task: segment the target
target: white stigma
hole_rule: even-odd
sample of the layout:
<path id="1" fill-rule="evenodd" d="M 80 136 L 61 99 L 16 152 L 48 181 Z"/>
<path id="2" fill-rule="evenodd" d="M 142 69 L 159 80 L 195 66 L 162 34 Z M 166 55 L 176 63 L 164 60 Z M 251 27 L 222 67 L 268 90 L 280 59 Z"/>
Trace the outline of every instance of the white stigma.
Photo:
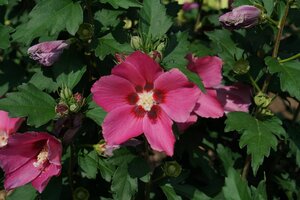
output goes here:
<path id="1" fill-rule="evenodd" d="M 143 93 L 138 93 L 139 101 L 138 99 L 137 105 L 142 106 L 142 108 L 146 111 L 150 111 L 153 105 L 156 104 L 155 100 L 153 98 L 153 91 L 149 91 L 149 92 L 144 91 Z"/>
<path id="2" fill-rule="evenodd" d="M 1 130 L 0 131 L 0 148 L 6 146 L 8 142 L 8 135 L 5 131 Z"/>
<path id="3" fill-rule="evenodd" d="M 38 155 L 37 157 L 37 161 L 33 163 L 34 167 L 38 168 L 39 167 L 43 164 L 48 160 L 48 149 L 47 145 L 45 145 Z"/>

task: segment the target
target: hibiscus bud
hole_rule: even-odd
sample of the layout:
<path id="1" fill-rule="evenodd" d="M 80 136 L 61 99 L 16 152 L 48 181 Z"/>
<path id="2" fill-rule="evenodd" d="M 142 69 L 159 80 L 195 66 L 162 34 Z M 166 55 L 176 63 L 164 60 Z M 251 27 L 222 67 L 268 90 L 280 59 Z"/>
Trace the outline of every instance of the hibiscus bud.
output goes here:
<path id="1" fill-rule="evenodd" d="M 107 145 L 105 141 L 104 140 L 100 140 L 98 144 L 93 145 L 94 150 L 100 155 L 105 157 L 109 157 L 113 156 L 113 151 L 121 147 L 119 146 L 121 145 Z"/>
<path id="2" fill-rule="evenodd" d="M 127 18 L 123 20 L 124 24 L 123 28 L 126 29 L 130 29 L 131 28 L 133 23 L 132 24 L 132 20 L 131 20 Z"/>
<path id="3" fill-rule="evenodd" d="M 249 71 L 250 67 L 249 62 L 247 60 L 241 59 L 239 60 L 234 64 L 233 69 L 233 70 L 236 74 L 241 75 L 245 74 Z"/>
<path id="4" fill-rule="evenodd" d="M 182 7 L 183 11 L 188 11 L 199 8 L 199 4 L 195 2 L 185 2 Z"/>
<path id="5" fill-rule="evenodd" d="M 71 90 L 69 88 L 65 87 L 64 86 L 61 90 L 60 95 L 60 97 L 62 100 L 67 102 L 68 100 L 72 98 L 73 95 Z"/>
<path id="6" fill-rule="evenodd" d="M 159 51 L 153 50 L 155 51 L 151 51 L 148 55 L 154 60 L 158 63 L 160 63 L 162 59 L 162 55 Z"/>
<path id="7" fill-rule="evenodd" d="M 31 59 L 38 61 L 41 64 L 45 66 L 50 66 L 52 65 L 58 60 L 64 49 L 68 48 L 70 44 L 70 41 L 62 40 L 58 40 L 56 41 L 44 42 L 37 44 L 33 46 L 28 49 L 28 53 Z"/>
<path id="8" fill-rule="evenodd" d="M 165 163 L 163 167 L 164 172 L 167 176 L 174 177 L 178 177 L 180 174 L 182 170 L 182 167 L 175 161 L 169 161 L 165 162 Z"/>
<path id="9" fill-rule="evenodd" d="M 260 92 L 254 97 L 254 101 L 255 103 L 258 107 L 267 108 L 269 106 L 273 99 L 266 94 L 265 94 L 261 92 Z"/>
<path id="10" fill-rule="evenodd" d="M 230 12 L 228 12 L 219 17 L 219 20 L 222 25 L 226 28 L 231 29 L 248 28 L 252 27 L 256 25 L 260 22 L 260 20 L 262 13 L 260 9 L 254 6 L 244 5 L 245 6 L 240 6 L 236 8 L 235 8 Z"/>
<path id="11" fill-rule="evenodd" d="M 82 94 L 81 94 L 77 92 L 77 93 L 74 94 L 73 97 L 77 103 L 81 103 L 83 100 Z"/>
<path id="12" fill-rule="evenodd" d="M 274 114 L 270 109 L 264 108 L 260 110 L 260 115 L 269 117 L 274 116 Z"/>
<path id="13" fill-rule="evenodd" d="M 85 23 L 81 24 L 77 32 L 78 35 L 81 40 L 85 40 L 85 41 L 89 40 L 93 37 L 94 33 L 94 26 L 88 23 Z"/>
<path id="14" fill-rule="evenodd" d="M 63 103 L 60 103 L 56 105 L 55 110 L 55 111 L 59 116 L 63 116 L 68 114 L 69 113 L 69 109 L 67 105 Z"/>
<path id="15" fill-rule="evenodd" d="M 140 49 L 142 44 L 142 39 L 138 36 L 132 36 L 131 38 L 131 42 L 130 43 L 132 48 L 136 50 Z"/>
<path id="16" fill-rule="evenodd" d="M 115 56 L 115 58 L 118 64 L 119 64 L 125 61 L 125 59 L 129 56 L 123 53 L 116 53 Z"/>
<path id="17" fill-rule="evenodd" d="M 86 189 L 82 187 L 79 187 L 75 189 L 73 193 L 73 199 L 76 200 L 88 200 L 90 195 L 87 189 Z"/>
<path id="18" fill-rule="evenodd" d="M 163 52 L 163 49 L 164 51 L 166 44 L 165 46 L 165 42 L 161 42 L 156 48 L 157 51 L 162 52 Z"/>

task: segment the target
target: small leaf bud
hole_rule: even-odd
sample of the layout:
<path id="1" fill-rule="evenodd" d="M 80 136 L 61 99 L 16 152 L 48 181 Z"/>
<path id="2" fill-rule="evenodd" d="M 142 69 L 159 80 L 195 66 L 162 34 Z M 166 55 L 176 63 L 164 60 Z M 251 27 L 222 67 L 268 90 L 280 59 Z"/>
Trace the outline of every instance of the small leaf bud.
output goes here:
<path id="1" fill-rule="evenodd" d="M 140 49 L 141 48 L 142 40 L 139 36 L 132 36 L 131 38 L 131 42 L 130 43 L 132 48 L 136 50 Z"/>
<path id="2" fill-rule="evenodd" d="M 169 161 L 165 162 L 165 163 L 163 167 L 164 172 L 167 176 L 174 177 L 178 177 L 180 174 L 182 170 L 182 167 L 175 161 Z"/>
<path id="3" fill-rule="evenodd" d="M 85 23 L 81 24 L 77 32 L 78 35 L 81 40 L 89 40 L 93 37 L 94 33 L 94 29 L 93 25 L 92 25 L 88 23 Z"/>
<path id="4" fill-rule="evenodd" d="M 73 193 L 73 199 L 76 200 L 88 200 L 90 195 L 87 189 L 86 189 L 82 187 L 79 187 L 75 189 Z"/>
<path id="5" fill-rule="evenodd" d="M 237 75 L 242 75 L 247 73 L 249 71 L 250 67 L 249 62 L 247 60 L 241 59 L 239 60 L 234 64 L 233 69 L 234 73 L 239 74 Z"/>

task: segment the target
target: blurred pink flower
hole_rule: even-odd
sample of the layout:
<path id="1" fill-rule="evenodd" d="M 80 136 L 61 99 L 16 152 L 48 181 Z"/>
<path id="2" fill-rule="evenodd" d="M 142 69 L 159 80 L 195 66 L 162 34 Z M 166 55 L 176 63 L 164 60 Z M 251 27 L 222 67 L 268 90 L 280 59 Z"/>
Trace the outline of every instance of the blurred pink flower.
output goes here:
<path id="1" fill-rule="evenodd" d="M 19 128 L 24 120 L 23 118 L 10 118 L 7 112 L 3 111 L 0 110 L 0 148 L 6 146 L 9 138 L 11 134 L 16 133 Z"/>
<path id="2" fill-rule="evenodd" d="M 28 49 L 28 53 L 31 59 L 38 61 L 41 64 L 45 66 L 50 66 L 54 64 L 59 58 L 59 57 L 62 53 L 64 49 L 68 48 L 70 44 L 65 40 L 56 40 L 58 41 L 54 41 L 44 42 L 40 43 L 33 46 Z"/>
<path id="3" fill-rule="evenodd" d="M 185 2 L 182 7 L 183 10 L 185 11 L 189 11 L 190 10 L 199 8 L 199 4 L 195 2 Z"/>
<path id="4" fill-rule="evenodd" d="M 108 145 L 119 145 L 131 138 L 144 134 L 152 148 L 158 151 L 165 151 L 167 155 L 171 156 L 173 155 L 175 139 L 172 129 L 173 120 L 176 122 L 185 122 L 189 117 L 199 96 L 199 89 L 193 84 L 177 69 L 173 69 L 167 72 L 163 72 L 162 68 L 152 59 L 146 54 L 136 51 L 127 57 L 125 61 L 114 67 L 112 71 L 112 75 L 102 77 L 95 82 L 91 90 L 93 94 L 93 100 L 108 113 L 102 125 L 104 138 Z"/>
<path id="5" fill-rule="evenodd" d="M 32 186 L 41 193 L 44 189 L 50 180 L 51 176 L 58 176 L 61 171 L 61 162 L 62 146 L 59 140 L 52 136 L 46 133 L 38 132 L 27 132 L 29 133 L 20 134 L 18 133 L 13 135 L 9 138 L 8 145 L 0 149 L 0 167 L 4 170 L 5 174 L 4 186 L 6 190 L 13 189 L 31 182 Z"/>
<path id="6" fill-rule="evenodd" d="M 198 74 L 202 81 L 206 91 L 205 93 L 201 92 L 193 112 L 189 119 L 183 123 L 177 123 L 178 128 L 182 132 L 189 127 L 189 126 L 197 121 L 197 118 L 195 114 L 205 118 L 217 118 L 221 117 L 226 113 L 235 111 L 239 111 L 248 112 L 251 101 L 251 87 L 243 85 L 238 83 L 231 86 L 225 86 L 221 85 L 222 75 L 221 68 L 222 70 L 222 60 L 215 56 L 207 56 L 198 58 L 193 56 L 192 54 L 188 54 L 186 57 L 189 61 L 188 65 L 188 69 Z"/>

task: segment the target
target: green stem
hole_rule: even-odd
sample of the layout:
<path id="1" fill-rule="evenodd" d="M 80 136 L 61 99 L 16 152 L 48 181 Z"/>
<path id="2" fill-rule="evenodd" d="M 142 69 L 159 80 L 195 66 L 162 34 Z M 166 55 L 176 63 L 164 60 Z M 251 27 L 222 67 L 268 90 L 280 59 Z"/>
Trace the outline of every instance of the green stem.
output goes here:
<path id="1" fill-rule="evenodd" d="M 295 59 L 300 58 L 300 53 L 299 53 L 295 55 L 285 59 L 279 60 L 279 63 L 282 63 L 290 61 Z"/>
<path id="2" fill-rule="evenodd" d="M 247 180 L 247 176 L 248 174 L 251 161 L 251 155 L 247 155 L 247 158 L 246 158 L 242 173 L 242 178 L 245 180 Z"/>
<path id="3" fill-rule="evenodd" d="M 261 90 L 257 83 L 256 82 L 253 78 L 249 73 L 247 73 L 250 80 L 252 84 L 256 89 L 256 90 L 260 92 Z"/>
<path id="4" fill-rule="evenodd" d="M 279 25 L 279 29 L 276 36 L 275 43 L 272 55 L 272 57 L 277 59 L 279 48 L 283 31 L 284 27 L 286 21 L 290 6 L 290 0 L 287 0 L 287 4 L 285 8 L 284 14 L 280 21 Z M 262 92 L 266 92 L 271 80 L 272 76 L 271 74 L 267 74 L 267 76 L 265 80 L 262 88 Z"/>
<path id="5" fill-rule="evenodd" d="M 268 16 L 265 18 L 265 19 L 270 22 L 270 23 L 274 25 L 278 28 L 280 28 L 279 25 L 279 23 Z"/>

